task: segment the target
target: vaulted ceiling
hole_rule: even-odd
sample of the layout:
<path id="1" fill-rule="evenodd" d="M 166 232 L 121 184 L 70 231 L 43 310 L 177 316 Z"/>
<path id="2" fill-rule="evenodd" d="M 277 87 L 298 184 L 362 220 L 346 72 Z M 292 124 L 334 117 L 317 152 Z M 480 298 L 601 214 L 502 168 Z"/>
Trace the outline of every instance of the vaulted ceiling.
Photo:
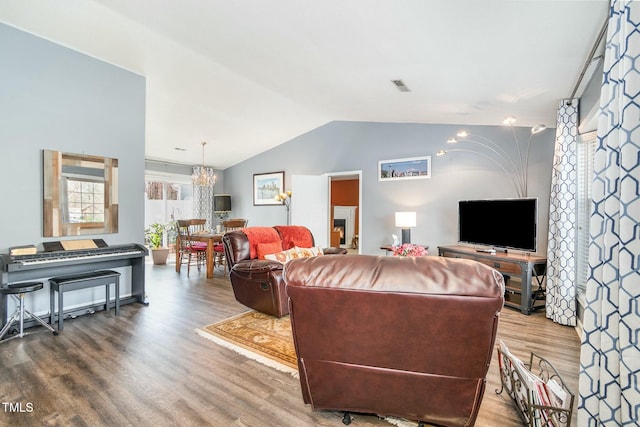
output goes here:
<path id="1" fill-rule="evenodd" d="M 608 12 L 608 0 L 579 1 L 469 0 L 444 1 L 420 0 L 65 0 L 1 0 L 0 21 L 147 77 L 146 157 L 189 164 L 202 162 L 201 141 L 207 141 L 206 164 L 223 169 L 333 120 L 499 125 L 504 115 L 515 114 L 519 125 L 530 126 L 541 123 L 554 127 L 557 102 L 571 95 Z M 410 91 L 399 91 L 392 80 L 402 80 Z"/>

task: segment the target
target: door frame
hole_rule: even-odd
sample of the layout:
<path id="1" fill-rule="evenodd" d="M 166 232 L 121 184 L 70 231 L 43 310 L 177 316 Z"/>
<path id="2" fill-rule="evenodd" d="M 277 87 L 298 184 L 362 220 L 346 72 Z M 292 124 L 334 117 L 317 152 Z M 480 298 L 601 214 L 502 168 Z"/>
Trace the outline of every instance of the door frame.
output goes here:
<path id="1" fill-rule="evenodd" d="M 359 186 L 358 190 L 359 194 L 358 213 L 358 223 L 359 227 L 358 238 L 358 254 L 362 253 L 363 244 L 364 226 L 362 219 L 363 207 L 362 176 L 362 170 L 351 170 L 353 171 L 330 172 L 323 174 L 328 177 L 329 182 L 327 206 L 331 209 L 331 183 L 332 177 L 341 176 L 357 176 Z M 330 237 L 331 225 L 327 223 L 327 233 Z"/>

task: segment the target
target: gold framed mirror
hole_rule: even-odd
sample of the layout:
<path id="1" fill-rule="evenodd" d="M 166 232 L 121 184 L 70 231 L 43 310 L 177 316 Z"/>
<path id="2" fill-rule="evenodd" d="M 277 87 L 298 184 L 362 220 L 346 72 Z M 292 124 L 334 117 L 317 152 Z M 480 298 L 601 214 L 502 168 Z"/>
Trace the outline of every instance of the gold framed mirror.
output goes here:
<path id="1" fill-rule="evenodd" d="M 114 233 L 118 233 L 118 159 L 68 153 L 50 150 L 43 150 L 43 237 L 51 237 Z"/>

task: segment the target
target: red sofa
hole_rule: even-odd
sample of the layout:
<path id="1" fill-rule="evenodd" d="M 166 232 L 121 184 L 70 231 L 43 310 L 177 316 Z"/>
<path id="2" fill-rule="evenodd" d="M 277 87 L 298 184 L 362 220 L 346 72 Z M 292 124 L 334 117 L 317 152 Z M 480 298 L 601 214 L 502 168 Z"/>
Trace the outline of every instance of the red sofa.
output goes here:
<path id="1" fill-rule="evenodd" d="M 428 256 L 424 257 L 394 257 L 355 255 L 344 257 L 321 257 L 292 260 L 285 265 L 284 273 L 303 400 L 315 410 L 345 411 L 345 425 L 349 422 L 349 412 L 378 414 L 449 426 L 471 426 L 475 422 L 486 385 L 486 376 L 492 355 L 500 313 L 504 302 L 504 279 L 498 271 L 475 261 Z"/>
<path id="2" fill-rule="evenodd" d="M 282 250 L 288 250 L 294 247 L 311 248 L 315 246 L 313 235 L 308 228 L 301 226 L 277 226 L 273 227 L 247 227 L 241 230 L 232 231 L 224 234 L 223 239 L 225 257 L 229 271 L 231 284 L 237 301 L 257 311 L 272 315 L 278 318 L 288 314 L 288 298 L 282 278 L 283 263 L 272 260 L 260 259 L 259 255 L 262 248 L 270 248 L 273 243 L 279 244 Z M 324 254 L 345 254 L 347 249 L 337 248 L 323 248 Z"/>

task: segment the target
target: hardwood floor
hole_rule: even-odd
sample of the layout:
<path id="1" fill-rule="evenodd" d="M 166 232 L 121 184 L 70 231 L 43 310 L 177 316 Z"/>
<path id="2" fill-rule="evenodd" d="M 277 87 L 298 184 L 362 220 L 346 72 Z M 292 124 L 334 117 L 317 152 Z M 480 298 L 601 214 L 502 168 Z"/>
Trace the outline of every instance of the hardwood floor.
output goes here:
<path id="1" fill-rule="evenodd" d="M 45 331 L 0 343 L 0 425 L 22 426 L 342 426 L 342 414 L 335 412 L 314 412 L 301 401 L 299 380 L 239 355 L 195 334 L 194 329 L 248 310 L 235 301 L 228 279 L 217 269 L 215 279 L 206 279 L 204 272 L 191 271 L 191 278 L 175 272 L 173 264 L 163 266 L 147 265 L 147 282 L 148 306 L 133 304 L 122 306 L 120 316 L 102 311 L 65 321 L 65 330 L 56 337 Z M 553 363 L 575 394 L 578 386 L 579 340 L 574 329 L 557 325 L 545 318 L 541 311 L 528 317 L 506 307 L 502 312 L 498 337 L 505 341 L 514 354 L 528 361 L 529 351 L 535 351 Z M 495 354 L 489 372 L 486 389 L 476 426 L 518 426 L 522 424 L 508 396 L 494 393 L 501 387 Z M 354 415 L 352 426 L 391 426 L 386 422 L 370 415 Z M 572 425 L 576 425 L 575 410 Z"/>

